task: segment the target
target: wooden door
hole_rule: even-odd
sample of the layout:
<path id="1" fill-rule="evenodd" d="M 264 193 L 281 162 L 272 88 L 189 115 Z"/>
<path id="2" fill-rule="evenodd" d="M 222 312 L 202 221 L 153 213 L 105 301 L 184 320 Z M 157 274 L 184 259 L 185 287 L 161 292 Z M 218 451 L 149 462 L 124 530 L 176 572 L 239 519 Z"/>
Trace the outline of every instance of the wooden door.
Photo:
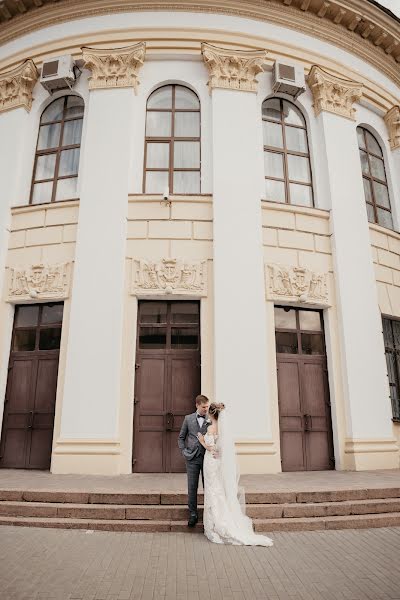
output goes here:
<path id="1" fill-rule="evenodd" d="M 317 311 L 284 307 L 276 307 L 275 312 L 279 410 L 280 420 L 281 457 L 282 471 L 326 470 L 334 468 L 333 443 L 329 391 L 322 315 L 321 311 Z"/>
<path id="2" fill-rule="evenodd" d="M 0 467 L 17 468 L 48 469 L 50 465 L 53 433 L 54 417 L 63 308 L 63 303 L 20 306 L 16 307 L 9 364 L 0 450 Z"/>
<path id="3" fill-rule="evenodd" d="M 184 472 L 185 464 L 177 445 L 177 438 L 185 415 L 195 411 L 195 398 L 200 392 L 200 334 L 199 303 L 191 301 L 141 301 L 139 305 L 136 362 L 133 461 L 133 472 Z"/>

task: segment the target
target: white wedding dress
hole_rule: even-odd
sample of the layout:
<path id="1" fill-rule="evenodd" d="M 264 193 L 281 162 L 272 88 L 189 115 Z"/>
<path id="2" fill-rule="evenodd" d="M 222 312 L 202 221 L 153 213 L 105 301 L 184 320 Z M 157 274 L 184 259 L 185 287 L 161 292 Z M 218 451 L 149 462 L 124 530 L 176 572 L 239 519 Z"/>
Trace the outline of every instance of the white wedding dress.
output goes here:
<path id="1" fill-rule="evenodd" d="M 205 536 L 212 542 L 221 544 L 273 546 L 272 540 L 266 536 L 254 533 L 251 519 L 244 514 L 238 498 L 238 489 L 236 475 L 235 453 L 233 441 L 229 441 L 225 426 L 223 436 L 221 436 L 222 415 L 225 411 L 220 414 L 219 422 L 219 436 L 208 433 L 204 435 L 205 444 L 213 447 L 217 453 L 215 458 L 210 450 L 206 450 L 203 464 L 204 480 L 204 514 L 203 519 Z"/>

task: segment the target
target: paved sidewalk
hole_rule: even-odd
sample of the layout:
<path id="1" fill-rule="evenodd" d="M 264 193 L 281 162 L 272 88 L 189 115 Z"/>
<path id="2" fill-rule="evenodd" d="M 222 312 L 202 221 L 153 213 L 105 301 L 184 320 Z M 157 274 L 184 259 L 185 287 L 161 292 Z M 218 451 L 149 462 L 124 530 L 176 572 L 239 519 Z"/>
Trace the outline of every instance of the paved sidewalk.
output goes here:
<path id="1" fill-rule="evenodd" d="M 186 474 L 135 474 L 112 476 L 78 475 L 56 475 L 43 471 L 0 469 L 0 489 L 26 490 L 89 491 L 128 492 L 144 493 L 159 492 L 166 492 L 187 493 Z M 361 471 L 315 471 L 288 473 L 289 472 L 267 475 L 242 475 L 241 483 L 247 491 L 271 492 L 306 491 L 353 489 L 384 488 L 400 488 L 400 468 L 391 470 Z"/>
<path id="2" fill-rule="evenodd" d="M 203 535 L 179 533 L 161 534 L 112 533 L 1 527 L 0 532 L 0 600 L 156 600 L 160 599 L 183 600 L 253 600 L 257 599 L 282 600 L 400 600 L 400 528 L 291 533 L 277 533 L 272 535 L 275 545 L 271 548 L 220 546 L 209 543 Z"/>

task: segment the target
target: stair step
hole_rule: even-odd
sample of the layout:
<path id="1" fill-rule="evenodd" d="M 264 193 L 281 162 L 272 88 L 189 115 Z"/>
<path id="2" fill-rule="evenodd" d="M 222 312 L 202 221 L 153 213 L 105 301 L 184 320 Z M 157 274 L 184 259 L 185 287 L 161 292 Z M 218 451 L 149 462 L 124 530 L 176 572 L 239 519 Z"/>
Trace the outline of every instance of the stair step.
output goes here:
<path id="1" fill-rule="evenodd" d="M 254 521 L 254 527 L 256 532 L 291 531 L 322 530 L 345 529 L 352 529 L 386 527 L 400 526 L 400 512 L 392 512 L 394 513 L 358 515 L 322 517 L 298 518 L 268 519 L 259 519 Z"/>

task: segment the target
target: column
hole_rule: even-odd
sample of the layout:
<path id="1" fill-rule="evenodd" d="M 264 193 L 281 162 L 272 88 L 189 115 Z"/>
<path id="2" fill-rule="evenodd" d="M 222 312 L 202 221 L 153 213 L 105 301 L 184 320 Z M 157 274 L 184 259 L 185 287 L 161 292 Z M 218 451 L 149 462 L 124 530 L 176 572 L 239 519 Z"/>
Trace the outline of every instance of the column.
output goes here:
<path id="1" fill-rule="evenodd" d="M 240 455 L 241 442 L 259 442 L 257 456 L 240 457 L 246 472 L 267 472 L 267 440 L 271 438 L 271 430 L 267 372 L 266 317 L 261 211 L 262 149 L 258 142 L 261 115 L 256 96 L 257 86 L 256 75 L 262 71 L 266 51 L 237 52 L 202 44 L 202 54 L 210 74 L 209 83 L 212 105 L 213 189 L 214 261 L 214 322 L 215 400 L 226 404 L 234 416 L 234 433 Z"/>
<path id="2" fill-rule="evenodd" d="M 123 329 L 123 317 L 129 168 L 132 140 L 132 119 L 136 100 L 134 90 L 138 84 L 138 71 L 144 60 L 145 44 L 141 43 L 128 48 L 113 50 L 82 48 L 85 67 L 93 72 L 89 82 L 90 95 L 85 136 L 81 161 L 81 184 L 80 205 L 72 296 L 60 438 L 53 453 L 52 472 L 117 473 L 119 469 L 119 439 L 118 418 L 121 395 L 121 360 Z"/>
<path id="3" fill-rule="evenodd" d="M 310 72 L 308 80 L 314 99 L 314 108 L 323 132 L 329 181 L 330 196 L 332 243 L 340 344 L 344 400 L 346 408 L 346 422 L 344 467 L 350 469 L 394 468 L 398 459 L 392 432 L 391 413 L 382 328 L 372 256 L 356 131 L 354 102 L 360 99 L 363 91 L 360 84 L 334 77 L 315 65 Z"/>
<path id="4" fill-rule="evenodd" d="M 38 77 L 38 72 L 33 61 L 28 59 L 23 64 L 8 72 L 0 74 L 0 218 L 0 298 L 4 298 L 5 270 L 11 220 L 11 206 L 18 203 L 19 183 L 23 166 L 23 154 L 22 149 L 32 103 L 32 92 Z M 5 393 L 13 314 L 13 306 L 1 303 L 0 324 L 0 405 L 2 406 Z"/>

